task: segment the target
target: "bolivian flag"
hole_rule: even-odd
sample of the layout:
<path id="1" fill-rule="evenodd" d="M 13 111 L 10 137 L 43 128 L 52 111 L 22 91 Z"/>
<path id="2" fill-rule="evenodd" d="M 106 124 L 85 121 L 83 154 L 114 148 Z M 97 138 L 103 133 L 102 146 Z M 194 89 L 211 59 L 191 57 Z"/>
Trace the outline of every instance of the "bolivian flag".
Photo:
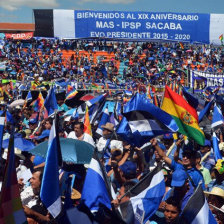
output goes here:
<path id="1" fill-rule="evenodd" d="M 87 105 L 86 107 L 86 110 L 84 122 L 84 133 L 86 133 L 92 136 L 92 133 L 90 121 L 88 109 Z"/>
<path id="2" fill-rule="evenodd" d="M 73 98 L 77 95 L 78 91 L 74 90 L 73 90 L 67 94 L 66 97 L 65 101 L 68 100 L 72 99 Z"/>
<path id="3" fill-rule="evenodd" d="M 204 141 L 205 137 L 203 132 L 200 128 L 198 124 L 198 116 L 196 110 L 188 104 L 186 100 L 184 98 L 173 91 L 167 86 L 166 85 L 165 90 L 164 97 L 161 109 L 165 111 L 173 117 L 177 124 L 179 128 L 179 132 L 184 135 L 188 136 L 190 138 L 195 140 L 198 144 L 203 145 L 204 145 Z"/>

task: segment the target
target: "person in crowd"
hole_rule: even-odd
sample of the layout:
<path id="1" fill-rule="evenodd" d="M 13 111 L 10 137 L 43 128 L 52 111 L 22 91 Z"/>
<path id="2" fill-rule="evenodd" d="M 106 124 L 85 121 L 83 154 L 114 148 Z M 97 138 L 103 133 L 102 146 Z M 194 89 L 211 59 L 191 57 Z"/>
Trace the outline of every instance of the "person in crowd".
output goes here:
<path id="1" fill-rule="evenodd" d="M 181 207 L 179 202 L 174 197 L 170 197 L 165 201 L 164 216 L 165 217 L 159 217 L 155 215 L 151 218 L 149 219 L 152 220 L 156 223 L 161 224 L 179 224 L 179 216 L 181 212 Z M 151 221 L 150 222 L 151 224 Z"/>
<path id="2" fill-rule="evenodd" d="M 218 187 L 224 189 L 224 160 L 219 159 L 216 164 L 214 168 L 212 174 L 212 178 L 214 175 L 214 179 L 209 183 L 207 187 L 207 191 L 211 191 L 213 187 Z"/>
<path id="3" fill-rule="evenodd" d="M 47 118 L 45 121 L 44 125 L 45 129 L 46 130 L 50 130 L 53 123 L 53 122 L 52 118 Z"/>
<path id="4" fill-rule="evenodd" d="M 187 172 L 182 169 L 178 169 L 173 172 L 172 177 L 171 185 L 172 187 L 166 194 L 164 198 L 165 200 L 171 197 L 175 198 L 176 201 L 180 203 L 181 208 L 181 212 L 189 199 L 193 193 L 194 192 L 194 188 L 189 184 L 189 178 L 187 174 Z"/>
<path id="5" fill-rule="evenodd" d="M 202 165 L 201 164 L 201 154 L 198 152 L 197 151 L 196 158 L 196 168 L 202 173 L 204 180 L 206 189 L 208 185 L 212 180 L 211 177 L 209 170 Z"/>
<path id="6" fill-rule="evenodd" d="M 29 120 L 29 128 L 32 134 L 34 131 L 35 131 L 38 125 L 38 120 L 35 118 L 33 118 Z"/>
<path id="7" fill-rule="evenodd" d="M 83 141 L 87 142 L 92 145 L 95 146 L 95 143 L 92 137 L 88 134 L 84 132 L 84 124 L 81 122 L 75 122 L 73 128 L 74 131 L 72 131 L 68 134 L 67 138 L 77 139 Z"/>
<path id="8" fill-rule="evenodd" d="M 151 144 L 154 146 L 158 153 L 161 157 L 174 171 L 180 169 L 184 170 L 189 176 L 190 178 L 190 184 L 194 187 L 198 186 L 199 183 L 202 182 L 202 188 L 205 189 L 204 183 L 203 176 L 199 170 L 195 167 L 196 163 L 196 151 L 195 151 L 191 149 L 192 145 L 188 146 L 184 151 L 183 149 L 182 158 L 182 164 L 181 164 L 173 159 L 171 160 L 159 146 L 156 139 L 155 138 L 151 140 Z"/>
<path id="9" fill-rule="evenodd" d="M 38 223 L 48 223 L 50 220 L 50 216 L 48 212 L 41 202 L 40 197 L 40 195 L 41 183 L 43 175 L 43 170 L 41 169 L 37 169 L 33 171 L 32 179 L 31 177 L 30 182 L 31 186 L 24 189 L 25 190 L 21 192 L 21 197 L 23 205 L 24 211 L 28 219 L 28 222 L 32 220 L 37 222 Z"/>
<path id="10" fill-rule="evenodd" d="M 158 218 L 158 223 L 178 223 L 180 214 L 196 187 L 201 183 L 203 188 L 205 183 L 209 193 L 209 202 L 219 208 L 222 207 L 222 194 L 215 193 L 215 188 L 224 189 L 224 161 L 219 159 L 215 165 L 210 142 L 212 131 L 211 127 L 212 113 L 204 117 L 200 125 L 205 133 L 206 137 L 205 145 L 200 147 L 200 153 L 195 152 L 193 145 L 181 147 L 181 140 L 174 141 L 172 133 L 161 136 L 159 144 L 155 138 L 141 148 L 117 138 L 114 124 L 121 121 L 121 113 L 116 115 L 116 119 L 112 119 L 102 126 L 103 132 L 101 138 L 93 134 L 94 138 L 84 132 L 83 122 L 75 122 L 73 128 L 71 114 L 63 116 L 71 108 L 75 108 L 82 103 L 89 103 L 82 100 L 76 100 L 69 102 L 65 101 L 65 90 L 69 85 L 78 90 L 80 95 L 94 86 L 98 89 L 91 93 L 95 96 L 105 93 L 104 87 L 111 86 L 122 89 L 130 89 L 134 92 L 139 91 L 145 92 L 148 85 L 150 93 L 155 86 L 161 88 L 165 84 L 175 86 L 175 89 L 185 83 L 185 73 L 181 70 L 191 67 L 198 71 L 222 73 L 224 55 L 221 49 L 215 46 L 203 53 L 203 46 L 191 46 L 191 53 L 181 49 L 178 43 L 162 43 L 158 42 L 131 43 L 99 41 L 91 40 L 91 44 L 85 40 L 67 40 L 47 39 L 19 40 L 3 39 L 4 43 L 0 49 L 0 60 L 6 61 L 6 71 L 0 71 L 2 79 L 13 79 L 17 81 L 16 86 L 2 84 L 1 92 L 5 101 L 1 111 L 4 111 L 13 100 L 23 98 L 23 90 L 41 91 L 45 94 L 53 82 L 56 88 L 56 96 L 60 120 L 59 125 L 60 136 L 81 140 L 96 146 L 100 160 L 106 169 L 105 173 L 118 195 L 112 202 L 116 209 L 121 209 L 121 214 L 126 223 L 132 223 L 134 216 L 130 200 L 131 196 L 130 189 L 147 173 L 151 171 L 162 161 L 163 165 L 166 185 L 166 191 L 159 209 L 163 216 Z M 40 191 L 43 172 L 43 168 L 37 168 L 45 165 L 45 159 L 35 156 L 30 167 L 34 168 L 29 187 L 19 179 L 22 203 L 29 222 L 38 223 L 49 223 L 53 221 L 47 210 L 40 201 Z M 12 109 L 12 116 L 15 122 L 15 133 L 24 130 L 36 145 L 48 139 L 52 123 L 52 118 L 46 118 L 43 108 L 36 112 L 32 107 L 34 100 L 26 102 L 21 114 L 22 106 Z M 66 177 L 75 173 L 72 184 L 65 178 L 63 192 L 74 187 L 80 192 L 76 198 L 76 206 L 80 201 L 82 188 L 88 165 L 68 164 L 64 163 L 60 175 L 66 171 Z M 4 138 L 9 136 L 10 130 L 14 124 L 13 120 L 7 116 L 4 134 Z M 17 172 L 23 171 L 23 165 L 17 155 L 16 158 Z M 3 180 L 5 160 L 1 164 L 0 182 Z M 223 220 L 219 213 L 214 212 L 218 221 Z M 98 56 L 97 50 L 104 50 L 103 56 Z M 206 168 L 212 172 L 212 182 L 209 176 L 209 172 Z M 99 113 L 102 102 L 98 102 L 98 111 Z M 76 51 L 71 57 L 69 50 Z M 93 107 L 89 107 L 90 116 L 94 115 L 90 113 Z M 96 119 L 92 127 L 100 120 Z M 117 68 L 123 63 L 124 68 Z M 64 200 L 66 208 L 66 194 Z M 183 156 L 179 158 L 180 151 Z M 155 96 L 159 92 L 157 88 Z M 155 223 L 157 219 L 151 219 Z M 213 199 L 214 194 L 217 198 Z"/>
<path id="11" fill-rule="evenodd" d="M 200 146 L 201 162 L 202 165 L 210 171 L 211 171 L 211 170 L 214 166 L 215 165 L 215 161 L 214 154 L 211 149 L 211 141 L 206 139 L 205 142 L 204 146 Z"/>
<path id="12" fill-rule="evenodd" d="M 66 98 L 62 95 L 64 94 L 57 94 L 59 95 L 55 97 L 57 97 L 58 110 L 61 111 L 65 111 L 65 112 L 69 110 L 68 106 L 64 103 L 65 99 Z"/>

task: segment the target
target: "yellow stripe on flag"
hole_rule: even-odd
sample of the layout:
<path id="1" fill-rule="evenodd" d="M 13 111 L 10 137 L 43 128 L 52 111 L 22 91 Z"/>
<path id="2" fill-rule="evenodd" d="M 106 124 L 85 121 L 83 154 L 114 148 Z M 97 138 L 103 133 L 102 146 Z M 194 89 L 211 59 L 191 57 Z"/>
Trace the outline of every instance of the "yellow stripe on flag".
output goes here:
<path id="1" fill-rule="evenodd" d="M 181 120 L 184 124 L 191 126 L 191 127 L 196 129 L 202 133 L 203 134 L 202 130 L 200 128 L 196 119 L 182 107 L 179 107 L 181 106 L 175 104 L 172 100 L 165 97 L 164 96 L 162 107 L 161 105 L 161 109 L 167 112 L 172 116 L 174 116 Z"/>

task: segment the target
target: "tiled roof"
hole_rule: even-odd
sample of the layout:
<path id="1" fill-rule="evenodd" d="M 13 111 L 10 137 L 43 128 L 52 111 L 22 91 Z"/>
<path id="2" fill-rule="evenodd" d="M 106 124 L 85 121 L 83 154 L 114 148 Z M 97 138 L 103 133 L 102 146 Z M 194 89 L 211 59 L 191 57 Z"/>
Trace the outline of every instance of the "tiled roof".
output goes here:
<path id="1" fill-rule="evenodd" d="M 6 30 L 11 31 L 34 31 L 35 29 L 35 24 L 29 23 L 0 23 L 0 32 L 1 30 L 8 31 Z"/>

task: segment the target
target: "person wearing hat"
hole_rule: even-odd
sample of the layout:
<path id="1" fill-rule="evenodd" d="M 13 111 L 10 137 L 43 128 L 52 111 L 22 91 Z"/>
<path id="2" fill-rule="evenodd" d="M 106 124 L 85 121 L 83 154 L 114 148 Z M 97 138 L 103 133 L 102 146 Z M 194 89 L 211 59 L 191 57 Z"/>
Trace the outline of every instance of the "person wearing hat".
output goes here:
<path id="1" fill-rule="evenodd" d="M 194 187 L 196 188 L 201 181 L 202 183 L 202 188 L 205 189 L 204 181 L 203 176 L 199 170 L 195 167 L 196 163 L 196 151 L 193 150 L 193 146 L 189 142 L 187 146 L 186 144 L 183 150 L 181 163 L 177 162 L 173 159 L 170 159 L 166 154 L 160 147 L 156 139 L 155 138 L 151 140 L 151 143 L 155 148 L 162 159 L 169 165 L 171 169 L 175 171 L 176 170 L 181 169 L 189 175 L 190 184 Z"/>
<path id="2" fill-rule="evenodd" d="M 32 131 L 30 132 L 34 131 L 37 127 L 38 122 L 36 118 L 33 118 L 29 120 L 29 129 Z"/>
<path id="3" fill-rule="evenodd" d="M 207 139 L 205 139 L 205 141 L 204 146 L 200 146 L 200 153 L 202 158 L 201 159 L 201 164 L 210 171 L 214 167 L 215 163 L 215 159 L 214 154 L 211 149 L 211 141 Z"/>
<path id="4" fill-rule="evenodd" d="M 218 159 L 216 164 L 213 170 L 213 173 L 215 177 L 216 178 L 212 180 L 208 185 L 206 190 L 210 192 L 211 191 L 213 187 L 218 187 L 222 189 L 224 189 L 224 160 L 220 159 Z"/>
<path id="5" fill-rule="evenodd" d="M 127 161 L 118 167 L 118 164 L 113 165 L 113 164 L 111 165 L 114 172 L 114 176 L 115 178 L 118 182 L 121 185 L 128 181 L 133 181 L 137 183 L 138 182 L 137 175 L 137 164 L 135 162 L 129 161 Z"/>
<path id="6" fill-rule="evenodd" d="M 120 148 L 120 147 L 122 144 L 122 142 L 117 140 L 111 139 L 114 131 L 114 125 L 112 123 L 108 122 L 106 124 L 101 126 L 103 129 L 102 137 L 99 138 L 99 140 L 96 145 L 97 148 L 100 153 L 104 153 L 104 157 L 108 159 L 110 159 L 109 158 L 111 154 L 111 146 Z"/>
<path id="7" fill-rule="evenodd" d="M 183 210 L 187 202 L 191 196 L 194 192 L 194 188 L 189 184 L 189 181 L 187 173 L 182 169 L 177 169 L 179 170 L 175 170 L 172 175 L 171 187 L 172 187 L 165 195 L 163 200 L 166 200 L 171 197 L 175 198 L 176 201 L 180 203 L 181 208 L 181 212 Z"/>
<path id="8" fill-rule="evenodd" d="M 157 166 L 160 161 L 161 163 L 161 158 L 156 150 L 154 150 L 153 155 L 150 157 L 152 157 L 149 162 L 149 170 L 151 171 Z M 166 149 L 165 145 L 159 142 L 158 145 L 159 143 L 160 148 L 164 151 L 166 151 Z M 162 164 L 164 168 L 165 166 L 168 170 L 169 168 L 165 162 L 163 160 Z"/>
<path id="9" fill-rule="evenodd" d="M 224 189 L 217 187 L 213 187 L 211 191 L 209 192 L 206 191 L 204 192 L 207 197 L 207 198 L 209 205 L 211 211 L 215 217 L 217 221 L 217 223 L 222 224 L 224 219 Z"/>

